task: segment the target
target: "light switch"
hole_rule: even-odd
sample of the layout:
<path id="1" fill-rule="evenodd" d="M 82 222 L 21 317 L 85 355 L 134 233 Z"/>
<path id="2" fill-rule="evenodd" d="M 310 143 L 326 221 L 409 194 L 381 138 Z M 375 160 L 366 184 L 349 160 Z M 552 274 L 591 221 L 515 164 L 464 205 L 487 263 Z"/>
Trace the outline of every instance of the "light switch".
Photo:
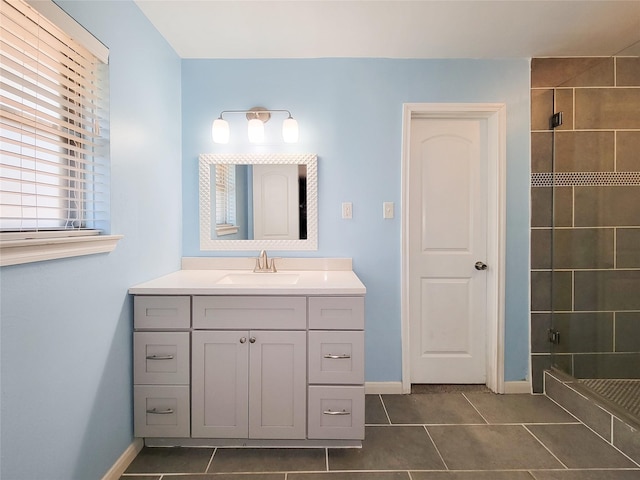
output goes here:
<path id="1" fill-rule="evenodd" d="M 352 203 L 350 202 L 343 202 L 342 205 L 342 218 L 345 219 L 351 219 L 352 217 Z"/>
<path id="2" fill-rule="evenodd" d="M 383 218 L 386 219 L 390 219 L 394 218 L 394 203 L 392 202 L 383 202 Z"/>

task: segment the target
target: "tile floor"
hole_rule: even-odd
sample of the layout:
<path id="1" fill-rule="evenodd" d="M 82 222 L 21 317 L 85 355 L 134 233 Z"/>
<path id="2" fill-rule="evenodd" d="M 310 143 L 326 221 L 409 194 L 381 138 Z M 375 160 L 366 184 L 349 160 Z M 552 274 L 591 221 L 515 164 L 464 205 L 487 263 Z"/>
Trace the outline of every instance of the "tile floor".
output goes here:
<path id="1" fill-rule="evenodd" d="M 640 480 L 640 466 L 607 443 L 574 417 L 544 395 L 496 395 L 475 389 L 460 389 L 408 395 L 366 395 L 366 438 L 361 449 L 322 449 L 151 448 L 145 447 L 128 468 L 120 480 L 438 480 Z"/>

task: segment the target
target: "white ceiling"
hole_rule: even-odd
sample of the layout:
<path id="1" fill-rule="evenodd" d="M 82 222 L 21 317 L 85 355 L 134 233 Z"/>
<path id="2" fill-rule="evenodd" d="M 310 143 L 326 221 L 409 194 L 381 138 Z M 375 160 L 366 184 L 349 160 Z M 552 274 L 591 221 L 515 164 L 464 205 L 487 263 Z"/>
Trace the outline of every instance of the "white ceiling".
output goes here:
<path id="1" fill-rule="evenodd" d="M 569 56 L 607 56 L 623 52 L 629 55 L 640 55 L 640 0 L 546 0 L 542 1 L 520 0 L 376 0 L 292 0 L 284 1 L 262 0 L 136 0 L 137 5 L 182 58 L 309 58 L 332 57 L 439 58 L 479 58 Z"/>

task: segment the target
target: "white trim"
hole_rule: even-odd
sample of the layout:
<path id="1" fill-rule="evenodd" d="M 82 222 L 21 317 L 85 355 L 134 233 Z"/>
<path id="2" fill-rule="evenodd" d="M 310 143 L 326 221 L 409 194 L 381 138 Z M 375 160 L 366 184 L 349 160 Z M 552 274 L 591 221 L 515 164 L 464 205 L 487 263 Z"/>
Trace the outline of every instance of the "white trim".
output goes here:
<path id="1" fill-rule="evenodd" d="M 34 262 L 110 252 L 114 250 L 118 241 L 124 237 L 121 235 L 87 235 L 83 236 L 74 236 L 47 238 L 35 238 L 0 241 L 0 266 L 7 266 Z"/>
<path id="2" fill-rule="evenodd" d="M 403 392 L 402 382 L 365 382 L 365 394 L 402 394 Z"/>
<path id="3" fill-rule="evenodd" d="M 496 393 L 504 393 L 504 335 L 506 207 L 505 199 L 506 187 L 506 105 L 501 103 L 443 104 L 433 103 L 408 103 L 403 105 L 402 180 L 402 296 L 401 305 L 402 353 L 402 391 L 409 394 L 411 389 L 410 376 L 408 273 L 408 165 L 410 149 L 410 127 L 412 118 L 485 118 L 487 122 L 489 140 L 488 145 L 488 211 L 487 262 L 491 267 L 487 272 L 487 387 Z"/>
<path id="4" fill-rule="evenodd" d="M 102 478 L 102 480 L 118 480 L 138 454 L 142 450 L 144 443 L 142 438 L 135 438 L 134 440 L 106 473 Z"/>
<path id="5" fill-rule="evenodd" d="M 504 382 L 504 394 L 531 394 L 532 392 L 531 386 L 530 382 L 525 380 L 526 381 L 510 381 Z"/>

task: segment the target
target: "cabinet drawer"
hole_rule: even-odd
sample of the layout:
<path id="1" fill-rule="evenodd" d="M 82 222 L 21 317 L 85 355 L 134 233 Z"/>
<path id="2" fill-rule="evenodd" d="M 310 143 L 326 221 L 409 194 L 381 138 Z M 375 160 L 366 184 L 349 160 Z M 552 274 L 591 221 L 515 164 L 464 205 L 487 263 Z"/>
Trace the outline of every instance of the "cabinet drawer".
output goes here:
<path id="1" fill-rule="evenodd" d="M 193 301 L 193 329 L 246 329 L 277 330 L 284 329 L 301 330 L 306 329 L 306 297 L 256 296 L 194 296 Z"/>
<path id="2" fill-rule="evenodd" d="M 341 386 L 341 387 L 309 386 L 308 438 L 313 439 L 364 439 L 364 422 L 365 402 L 364 387 Z"/>
<path id="3" fill-rule="evenodd" d="M 332 330 L 360 330 L 364 329 L 364 297 L 309 297 L 309 329 Z"/>
<path id="4" fill-rule="evenodd" d="M 364 384 L 364 331 L 309 331 L 309 353 L 308 357 L 309 367 L 309 383 L 340 384 Z"/>
<path id="5" fill-rule="evenodd" d="M 190 437 L 189 423 L 190 418 L 189 395 L 189 386 L 141 386 L 135 385 L 134 390 L 134 436 L 139 437 Z"/>
<path id="6" fill-rule="evenodd" d="M 164 329 L 169 330 L 182 329 L 186 329 L 190 327 L 190 296 L 134 296 L 134 328 L 139 329 Z"/>
<path id="7" fill-rule="evenodd" d="M 189 381 L 189 332 L 134 332 L 134 384 L 154 384 L 187 385 Z"/>

